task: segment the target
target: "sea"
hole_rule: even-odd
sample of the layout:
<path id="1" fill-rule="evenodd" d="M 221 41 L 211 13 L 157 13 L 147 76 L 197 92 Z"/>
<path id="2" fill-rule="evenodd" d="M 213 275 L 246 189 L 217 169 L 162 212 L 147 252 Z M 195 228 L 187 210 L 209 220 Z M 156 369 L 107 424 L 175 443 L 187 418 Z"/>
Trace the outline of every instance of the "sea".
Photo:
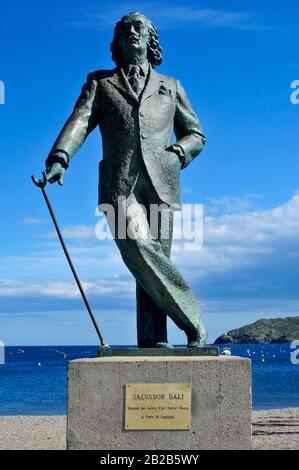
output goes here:
<path id="1" fill-rule="evenodd" d="M 21 347 L 5 347 L 5 363 L 0 365 L 0 415 L 66 415 L 66 382 L 67 362 L 72 359 L 96 356 L 97 346 L 50 346 L 34 347 L 25 346 Z M 231 344 L 219 346 L 221 354 L 241 356 L 252 360 L 252 397 L 254 410 L 294 407 L 299 407 L 299 365 L 296 360 L 291 360 L 291 353 L 295 354 L 288 344 Z M 299 352 L 296 357 L 299 359 Z"/>

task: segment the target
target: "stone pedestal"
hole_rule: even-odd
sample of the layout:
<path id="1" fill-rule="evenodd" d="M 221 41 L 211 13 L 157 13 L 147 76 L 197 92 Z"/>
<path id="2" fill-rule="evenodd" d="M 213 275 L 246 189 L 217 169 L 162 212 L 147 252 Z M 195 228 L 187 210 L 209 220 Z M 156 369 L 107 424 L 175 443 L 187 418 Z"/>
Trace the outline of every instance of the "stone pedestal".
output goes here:
<path id="1" fill-rule="evenodd" d="M 68 366 L 68 400 L 67 443 L 68 449 L 129 450 L 188 450 L 211 449 L 251 449 L 251 373 L 250 360 L 237 357 L 203 357 L 146 357 L 136 356 L 134 357 L 106 357 L 91 359 L 82 359 L 71 361 Z M 179 383 L 192 384 L 191 430 L 125 430 L 125 385 L 141 383 L 167 383 L 172 384 Z"/>

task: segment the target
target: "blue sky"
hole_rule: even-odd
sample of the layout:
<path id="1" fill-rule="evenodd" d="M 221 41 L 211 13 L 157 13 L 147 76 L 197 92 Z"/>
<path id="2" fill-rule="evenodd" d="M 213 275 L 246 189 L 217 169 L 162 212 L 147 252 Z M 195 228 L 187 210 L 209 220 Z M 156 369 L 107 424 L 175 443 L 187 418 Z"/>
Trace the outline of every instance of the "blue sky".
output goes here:
<path id="1" fill-rule="evenodd" d="M 0 79 L 5 83 L 6 103 L 0 106 L 1 195 L 0 268 L 0 338 L 8 344 L 95 344 L 96 338 L 56 238 L 41 196 L 30 180 L 31 173 L 40 175 L 48 152 L 73 106 L 88 72 L 102 68 L 113 68 L 109 50 L 114 24 L 123 14 L 136 9 L 148 16 L 157 26 L 164 55 L 158 71 L 178 78 L 185 88 L 207 134 L 207 144 L 202 154 L 182 175 L 182 191 L 184 203 L 204 203 L 204 246 L 196 252 L 185 252 L 179 242 L 174 245 L 173 258 L 200 299 L 211 340 L 225 331 L 263 317 L 298 315 L 299 309 L 299 224 L 298 141 L 299 107 L 290 103 L 291 82 L 299 78 L 298 44 L 299 36 L 297 21 L 299 9 L 297 1 L 191 1 L 117 2 L 46 0 L 41 4 L 31 1 L 11 1 L 1 6 L 0 29 L 1 48 L 0 63 Z M 49 194 L 85 288 L 107 339 L 112 344 L 135 344 L 134 283 L 112 242 L 101 242 L 95 236 L 98 161 L 101 157 L 100 135 L 96 129 L 73 160 L 62 189 L 56 185 L 49 188 Z M 184 342 L 184 335 L 170 324 L 170 339 L 176 343 Z"/>

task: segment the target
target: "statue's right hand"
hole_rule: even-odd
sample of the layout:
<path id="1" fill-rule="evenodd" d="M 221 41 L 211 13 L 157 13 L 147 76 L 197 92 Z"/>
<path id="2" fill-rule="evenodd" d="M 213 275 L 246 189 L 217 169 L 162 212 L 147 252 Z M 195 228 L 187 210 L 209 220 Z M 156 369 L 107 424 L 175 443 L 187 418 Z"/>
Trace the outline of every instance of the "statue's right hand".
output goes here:
<path id="1" fill-rule="evenodd" d="M 46 176 L 47 180 L 51 183 L 58 181 L 58 184 L 62 186 L 64 182 L 64 180 L 65 168 L 59 163 L 55 163 L 46 169 Z"/>

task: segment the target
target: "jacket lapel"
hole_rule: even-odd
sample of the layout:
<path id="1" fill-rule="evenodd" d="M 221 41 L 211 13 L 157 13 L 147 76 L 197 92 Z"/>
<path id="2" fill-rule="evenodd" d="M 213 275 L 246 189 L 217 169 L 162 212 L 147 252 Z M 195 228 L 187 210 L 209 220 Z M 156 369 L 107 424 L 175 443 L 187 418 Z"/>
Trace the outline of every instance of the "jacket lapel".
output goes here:
<path id="1" fill-rule="evenodd" d="M 149 69 L 149 75 L 144 89 L 141 96 L 141 103 L 143 102 L 155 93 L 159 88 L 160 84 L 164 81 L 157 72 L 154 71 L 150 64 Z"/>
<path id="2" fill-rule="evenodd" d="M 122 68 L 117 68 L 112 76 L 106 80 L 110 83 L 121 92 L 124 94 L 129 95 L 134 101 L 138 102 L 138 98 L 130 86 L 130 85 L 126 77 Z"/>
<path id="3" fill-rule="evenodd" d="M 139 102 L 138 98 L 132 89 L 122 68 L 117 68 L 112 76 L 106 80 L 110 83 L 121 92 L 125 94 L 130 96 L 135 102 Z M 141 94 L 140 101 L 142 103 L 156 92 L 164 81 L 159 74 L 152 69 L 151 65 L 149 65 L 149 73 L 148 78 L 146 82 L 145 87 Z"/>

